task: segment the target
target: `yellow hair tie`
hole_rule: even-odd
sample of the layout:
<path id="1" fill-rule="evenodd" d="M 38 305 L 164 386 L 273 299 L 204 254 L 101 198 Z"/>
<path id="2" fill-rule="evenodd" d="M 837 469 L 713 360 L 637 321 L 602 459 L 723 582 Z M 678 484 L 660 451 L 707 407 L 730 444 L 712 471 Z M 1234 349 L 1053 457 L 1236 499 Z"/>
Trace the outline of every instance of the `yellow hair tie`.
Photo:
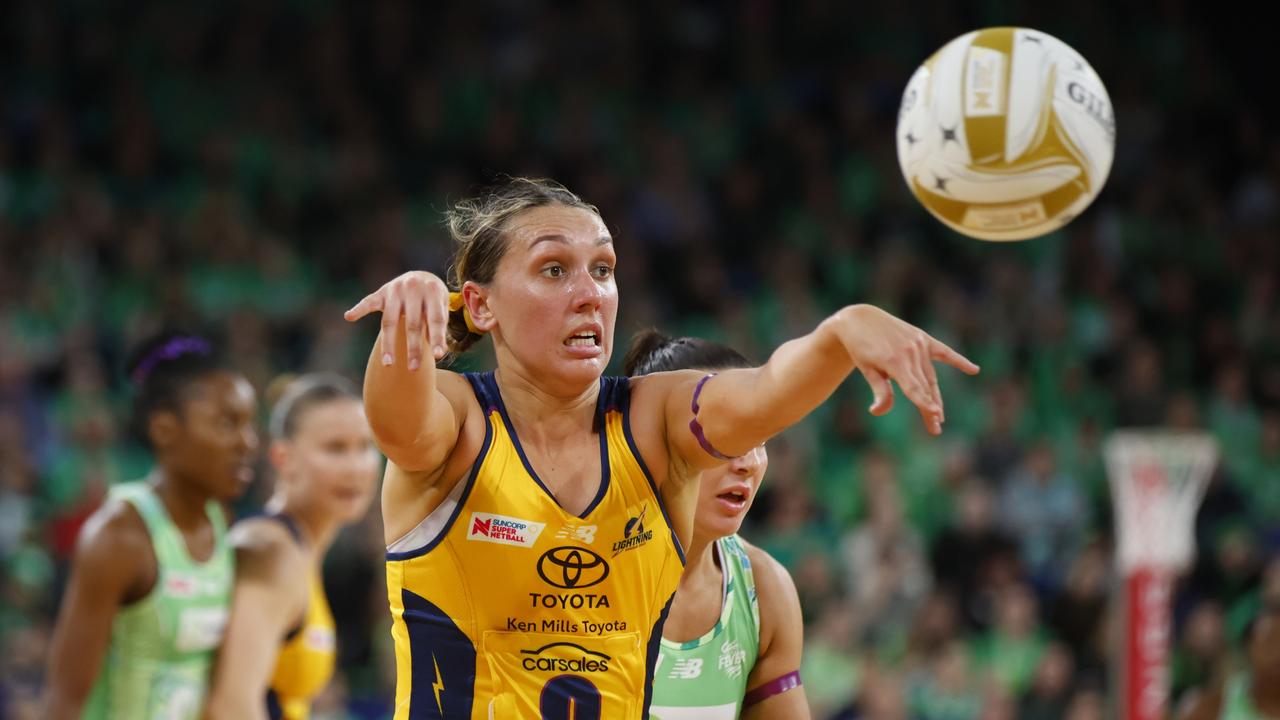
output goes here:
<path id="1" fill-rule="evenodd" d="M 472 333 L 479 335 L 485 334 L 475 326 L 470 315 L 461 292 L 451 292 L 449 295 L 449 308 L 450 312 L 455 312 L 461 310 L 464 321 L 468 330 Z"/>

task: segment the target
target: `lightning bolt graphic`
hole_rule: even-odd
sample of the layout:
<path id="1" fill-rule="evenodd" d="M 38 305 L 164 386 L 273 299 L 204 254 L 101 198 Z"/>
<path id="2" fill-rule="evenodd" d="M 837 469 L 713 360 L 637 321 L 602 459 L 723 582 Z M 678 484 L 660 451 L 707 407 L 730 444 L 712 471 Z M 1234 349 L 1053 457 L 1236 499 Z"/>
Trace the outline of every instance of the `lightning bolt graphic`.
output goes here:
<path id="1" fill-rule="evenodd" d="M 443 717 L 442 705 L 440 695 L 444 688 L 444 684 L 441 678 L 438 662 L 433 654 L 433 663 L 435 671 L 435 680 L 432 684 L 438 709 L 440 713 L 441 717 Z"/>

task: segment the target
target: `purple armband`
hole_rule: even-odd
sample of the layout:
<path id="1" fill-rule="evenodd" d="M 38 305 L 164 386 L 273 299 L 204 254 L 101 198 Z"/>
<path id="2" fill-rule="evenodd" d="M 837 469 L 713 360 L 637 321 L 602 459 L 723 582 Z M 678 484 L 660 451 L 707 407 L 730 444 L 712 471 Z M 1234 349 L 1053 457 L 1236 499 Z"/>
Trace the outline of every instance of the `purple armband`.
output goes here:
<path id="1" fill-rule="evenodd" d="M 696 386 L 692 397 L 691 408 L 693 416 L 689 424 L 690 430 L 703 450 L 715 458 L 728 461 L 735 459 L 716 450 L 707 440 L 703 429 L 697 418 L 700 409 L 698 401 L 704 385 L 716 373 L 709 373 L 701 379 Z"/>
<path id="2" fill-rule="evenodd" d="M 778 677 L 746 693 L 744 697 L 742 706 L 744 710 L 769 698 L 783 693 L 798 687 L 802 684 L 798 670 Z"/>

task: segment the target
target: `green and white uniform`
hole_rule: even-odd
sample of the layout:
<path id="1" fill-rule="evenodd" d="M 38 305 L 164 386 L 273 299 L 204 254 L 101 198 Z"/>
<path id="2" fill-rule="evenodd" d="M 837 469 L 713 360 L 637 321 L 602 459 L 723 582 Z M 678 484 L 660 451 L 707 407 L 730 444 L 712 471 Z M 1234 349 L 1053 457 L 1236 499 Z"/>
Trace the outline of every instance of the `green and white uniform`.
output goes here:
<path id="1" fill-rule="evenodd" d="M 649 716 L 650 720 L 732 720 L 738 717 L 749 676 L 758 657 L 760 640 L 760 620 L 755 583 L 749 558 L 738 535 L 718 539 L 713 546 L 718 555 L 724 578 L 721 615 L 715 626 L 700 638 L 682 643 L 662 639 L 654 676 L 653 698 Z"/>
<path id="2" fill-rule="evenodd" d="M 1227 683 L 1223 696 L 1221 720 L 1280 720 L 1280 718 L 1274 718 L 1264 715 L 1255 708 L 1249 694 L 1250 683 L 1248 673 L 1241 673 L 1233 676 Z"/>
<path id="3" fill-rule="evenodd" d="M 119 610 L 114 618 L 109 648 L 83 716 L 87 720 L 195 720 L 201 716 L 214 656 L 226 625 L 234 577 L 234 551 L 227 539 L 225 516 L 215 501 L 207 502 L 206 513 L 214 529 L 214 551 L 208 560 L 200 563 L 191 558 L 185 541 L 150 484 L 142 481 L 123 484 L 111 490 L 110 498 L 129 502 L 144 520 L 157 561 L 157 579 L 151 592 L 140 600 Z"/>

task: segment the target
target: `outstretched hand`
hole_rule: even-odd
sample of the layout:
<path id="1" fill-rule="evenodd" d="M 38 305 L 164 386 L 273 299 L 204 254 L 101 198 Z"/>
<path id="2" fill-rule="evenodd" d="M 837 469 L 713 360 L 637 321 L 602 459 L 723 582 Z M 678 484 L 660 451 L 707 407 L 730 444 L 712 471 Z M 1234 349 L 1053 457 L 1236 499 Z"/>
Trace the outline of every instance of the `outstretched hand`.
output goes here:
<path id="1" fill-rule="evenodd" d="M 868 411 L 878 416 L 889 412 L 894 402 L 894 392 L 890 381 L 896 382 L 910 401 L 917 407 L 930 433 L 940 435 L 945 413 L 934 362 L 943 362 L 973 376 L 979 372 L 978 366 L 946 345 L 914 326 L 870 305 L 855 305 L 843 309 L 833 318 L 838 336 L 873 391 L 874 400 Z"/>
<path id="2" fill-rule="evenodd" d="M 399 320 L 403 315 L 406 336 L 408 369 L 415 372 L 421 366 L 424 346 L 430 345 L 434 360 L 438 361 L 446 353 L 449 291 L 443 280 L 428 272 L 413 271 L 398 276 L 364 298 L 343 315 L 347 321 L 354 322 L 374 312 L 382 312 L 380 348 L 382 366 L 394 365 Z"/>

